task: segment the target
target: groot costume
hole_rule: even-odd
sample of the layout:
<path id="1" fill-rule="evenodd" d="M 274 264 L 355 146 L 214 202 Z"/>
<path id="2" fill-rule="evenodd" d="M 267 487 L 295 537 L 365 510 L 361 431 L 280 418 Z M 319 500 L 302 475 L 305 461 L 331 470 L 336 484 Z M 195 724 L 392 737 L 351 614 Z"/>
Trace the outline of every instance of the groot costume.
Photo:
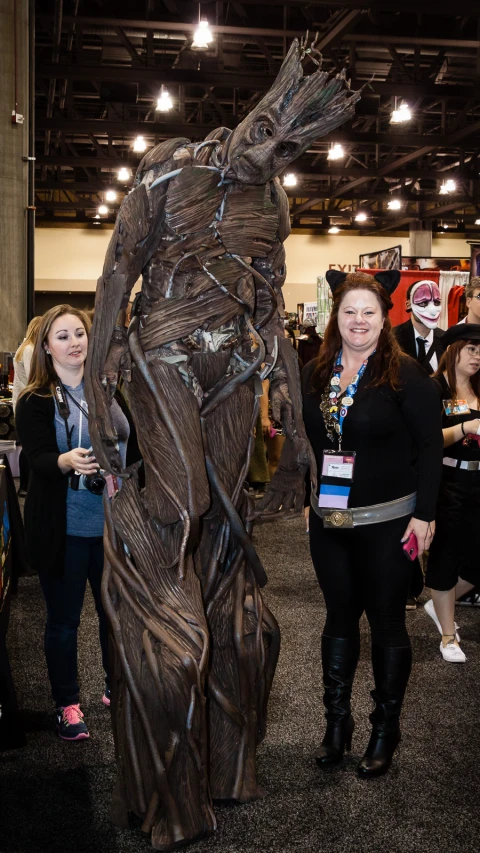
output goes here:
<path id="1" fill-rule="evenodd" d="M 134 187 L 121 206 L 98 286 L 87 374 L 91 437 L 101 467 L 124 477 L 122 489 L 107 502 L 106 565 L 103 594 L 116 654 L 112 705 L 118 769 L 112 812 L 114 821 L 125 826 L 129 811 L 141 816 L 155 848 L 165 850 L 215 829 L 212 798 L 248 801 L 259 795 L 255 766 L 255 751 L 265 732 L 267 703 L 279 651 L 279 628 L 260 593 L 267 577 L 250 539 L 252 504 L 244 489 L 263 376 L 269 374 L 273 417 L 283 423 L 286 441 L 280 465 L 258 510 L 262 516 L 301 513 L 309 447 L 302 421 L 296 353 L 284 336 L 282 287 L 286 275 L 283 243 L 289 232 L 289 203 L 277 177 L 311 142 L 352 116 L 359 94 L 350 91 L 343 74 L 332 78 L 320 70 L 303 77 L 302 61 L 308 51 L 295 41 L 271 90 L 234 132 L 220 127 L 198 145 L 180 138 L 157 145 L 140 163 Z M 109 407 L 120 371 L 123 375 L 144 461 L 121 472 Z M 141 274 L 143 283 L 127 333 L 123 318 L 132 287 Z"/>

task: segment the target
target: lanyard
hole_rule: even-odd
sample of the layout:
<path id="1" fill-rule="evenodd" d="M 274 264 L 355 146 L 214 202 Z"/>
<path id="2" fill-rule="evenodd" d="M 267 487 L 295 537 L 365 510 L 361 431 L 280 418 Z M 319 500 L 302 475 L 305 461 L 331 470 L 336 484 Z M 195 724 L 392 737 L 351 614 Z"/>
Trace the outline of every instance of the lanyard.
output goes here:
<path id="1" fill-rule="evenodd" d="M 70 414 L 70 410 L 66 396 L 70 398 L 80 411 L 81 414 L 88 420 L 88 413 L 82 406 L 67 390 L 58 379 L 55 388 L 55 392 L 57 403 L 57 407 L 60 415 L 64 421 L 65 425 L 66 437 L 68 450 L 72 451 L 72 437 L 74 429 L 74 424 L 69 429 L 68 418 Z M 80 420 L 79 441 L 81 441 L 81 418 Z"/>
<path id="2" fill-rule="evenodd" d="M 330 403 L 329 412 L 335 422 L 335 431 L 338 437 L 339 449 L 341 449 L 342 444 L 343 424 L 348 412 L 349 407 L 353 405 L 354 399 L 353 399 L 358 387 L 359 382 L 364 373 L 368 363 L 368 358 L 364 361 L 359 370 L 345 390 L 343 397 L 339 400 L 340 394 L 341 374 L 343 367 L 341 363 L 342 355 L 342 349 L 340 351 L 335 364 L 330 382 L 329 403 Z"/>

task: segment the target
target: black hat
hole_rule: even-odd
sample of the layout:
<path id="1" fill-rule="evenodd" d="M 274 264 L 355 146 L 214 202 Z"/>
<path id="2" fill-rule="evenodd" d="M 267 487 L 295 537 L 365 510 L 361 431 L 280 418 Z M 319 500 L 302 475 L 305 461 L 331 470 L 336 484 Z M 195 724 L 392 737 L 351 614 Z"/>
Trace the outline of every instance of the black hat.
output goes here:
<path id="1" fill-rule="evenodd" d="M 396 270 L 387 270 L 378 272 L 373 276 L 382 286 L 386 290 L 388 294 L 392 294 L 400 282 L 400 271 L 395 269 Z M 326 272 L 326 278 L 333 295 L 336 289 L 344 282 L 349 273 L 331 269 Z"/>
<path id="2" fill-rule="evenodd" d="M 460 323 L 457 325 L 451 326 L 439 340 L 445 351 L 449 345 L 459 340 L 473 341 L 480 343 L 480 324 L 466 323 Z"/>

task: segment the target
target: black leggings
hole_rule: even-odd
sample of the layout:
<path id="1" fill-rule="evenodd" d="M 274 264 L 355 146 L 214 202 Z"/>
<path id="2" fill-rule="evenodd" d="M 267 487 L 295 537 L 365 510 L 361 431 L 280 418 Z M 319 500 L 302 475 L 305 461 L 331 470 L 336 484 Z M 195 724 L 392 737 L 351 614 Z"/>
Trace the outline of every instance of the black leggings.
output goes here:
<path id="1" fill-rule="evenodd" d="M 337 529 L 324 529 L 322 520 L 310 509 L 310 550 L 317 577 L 325 599 L 327 616 L 324 632 L 326 636 L 342 638 L 358 638 L 360 616 L 365 611 L 371 629 L 372 643 L 384 647 L 405 647 L 411 645 L 405 623 L 405 604 L 408 596 L 413 564 L 405 557 L 400 540 L 408 525 L 408 516 L 388 522 L 341 530 Z"/>

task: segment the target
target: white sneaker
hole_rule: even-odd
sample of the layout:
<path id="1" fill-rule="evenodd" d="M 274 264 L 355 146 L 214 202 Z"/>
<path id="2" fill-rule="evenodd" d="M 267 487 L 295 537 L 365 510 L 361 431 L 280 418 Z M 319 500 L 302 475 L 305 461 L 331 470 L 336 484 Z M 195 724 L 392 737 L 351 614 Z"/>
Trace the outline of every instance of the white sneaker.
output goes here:
<path id="1" fill-rule="evenodd" d="M 440 646 L 440 650 L 445 661 L 449 662 L 458 663 L 466 663 L 466 656 L 459 646 L 452 641 L 450 641 L 445 647 L 441 641 Z"/>
<path id="2" fill-rule="evenodd" d="M 430 599 L 425 603 L 424 608 L 425 611 L 430 617 L 434 622 L 440 634 L 443 634 L 442 627 L 435 610 L 433 599 Z M 460 642 L 459 625 L 455 622 L 454 624 L 456 633 L 455 638 L 458 644 Z"/>

